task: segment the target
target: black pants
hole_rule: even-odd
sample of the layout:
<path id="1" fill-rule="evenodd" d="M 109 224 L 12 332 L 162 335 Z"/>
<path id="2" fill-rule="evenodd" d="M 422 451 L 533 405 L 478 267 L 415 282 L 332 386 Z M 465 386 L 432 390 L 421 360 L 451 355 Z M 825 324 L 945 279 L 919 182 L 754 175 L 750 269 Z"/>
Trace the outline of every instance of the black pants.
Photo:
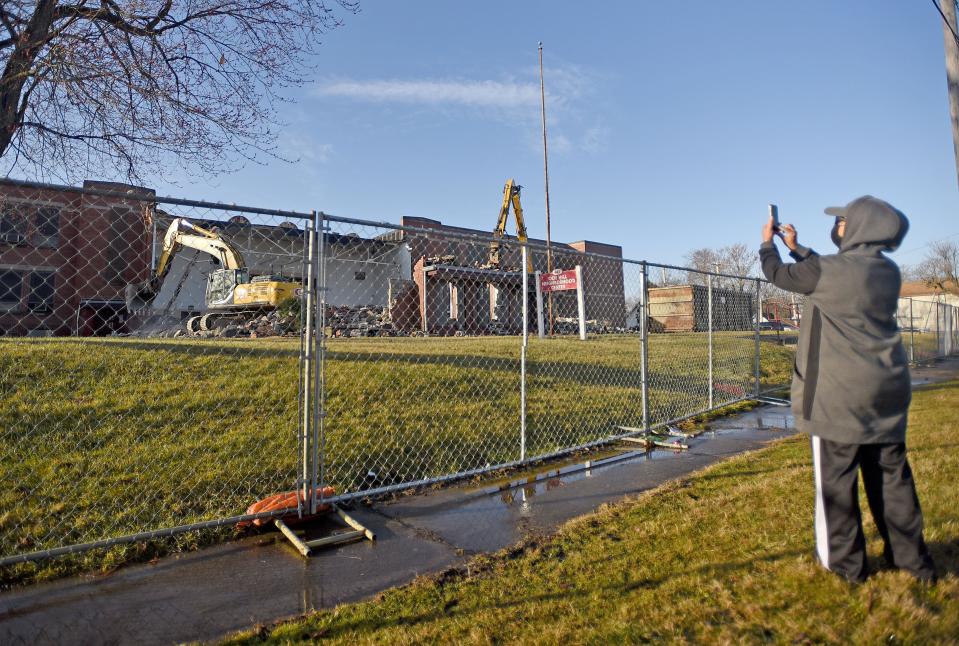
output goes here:
<path id="1" fill-rule="evenodd" d="M 935 578 L 934 566 L 923 539 L 923 520 L 904 443 L 855 445 L 832 442 L 813 435 L 812 442 L 816 490 L 815 513 L 816 548 L 820 562 L 828 569 L 852 581 L 863 582 L 868 574 L 861 514 L 858 499 L 858 473 L 862 472 L 864 486 L 872 515 L 885 545 L 884 556 L 889 563 L 925 581 Z"/>

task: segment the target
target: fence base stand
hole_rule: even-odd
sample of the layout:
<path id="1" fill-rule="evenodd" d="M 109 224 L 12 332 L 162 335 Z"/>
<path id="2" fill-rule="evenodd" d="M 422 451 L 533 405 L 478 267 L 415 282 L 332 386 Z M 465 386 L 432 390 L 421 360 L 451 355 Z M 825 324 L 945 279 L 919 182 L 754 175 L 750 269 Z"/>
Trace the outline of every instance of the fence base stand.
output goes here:
<path id="1" fill-rule="evenodd" d="M 619 430 L 636 433 L 640 437 L 645 437 L 650 435 L 655 436 L 665 436 L 680 437 L 685 439 L 694 438 L 703 433 L 703 430 L 696 430 L 687 432 L 667 424 L 664 428 L 659 428 L 652 430 L 648 430 L 638 427 L 632 427 L 620 425 L 615 426 Z M 629 441 L 629 438 L 622 438 Z"/>
<path id="2" fill-rule="evenodd" d="M 651 433 L 636 437 L 624 437 L 619 439 L 622 441 L 643 446 L 646 450 L 650 450 L 655 447 L 672 449 L 677 450 L 688 450 L 689 446 L 683 443 L 678 439 L 669 439 L 665 436 Z"/>
<path id="3" fill-rule="evenodd" d="M 310 552 L 310 548 L 280 519 L 275 519 L 274 524 L 304 557 L 308 557 Z"/>
<path id="4" fill-rule="evenodd" d="M 344 523 L 351 527 L 350 531 L 336 533 L 312 540 L 304 540 L 297 536 L 280 518 L 274 521 L 276 526 L 300 553 L 303 557 L 309 557 L 312 549 L 317 548 L 338 545 L 365 538 L 371 541 L 375 540 L 375 534 L 337 506 L 333 506 L 334 510 Z"/>
<path id="5" fill-rule="evenodd" d="M 337 514 L 344 522 L 355 530 L 360 532 L 364 537 L 371 541 L 375 541 L 375 534 L 370 530 L 361 524 L 351 516 L 349 515 L 338 506 L 334 505 L 334 509 Z"/>
<path id="6" fill-rule="evenodd" d="M 335 534 L 317 539 L 306 541 L 305 544 L 309 549 L 320 547 L 337 545 L 363 538 L 364 532 L 359 530 L 351 530 L 351 531 Z"/>
<path id="7" fill-rule="evenodd" d="M 790 400 L 766 396 L 759 396 L 752 398 L 755 401 L 762 403 L 778 406 L 787 407 L 792 405 Z"/>

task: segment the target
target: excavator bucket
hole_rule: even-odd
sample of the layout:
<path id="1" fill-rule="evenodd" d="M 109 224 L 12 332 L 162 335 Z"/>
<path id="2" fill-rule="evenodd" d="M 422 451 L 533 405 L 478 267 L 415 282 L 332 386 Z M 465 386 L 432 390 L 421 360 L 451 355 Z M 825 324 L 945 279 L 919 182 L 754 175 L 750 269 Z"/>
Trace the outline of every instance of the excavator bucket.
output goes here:
<path id="1" fill-rule="evenodd" d="M 132 314 L 149 308 L 157 295 L 157 291 L 152 281 L 148 280 L 140 283 L 126 285 L 125 292 L 125 298 L 127 311 Z"/>

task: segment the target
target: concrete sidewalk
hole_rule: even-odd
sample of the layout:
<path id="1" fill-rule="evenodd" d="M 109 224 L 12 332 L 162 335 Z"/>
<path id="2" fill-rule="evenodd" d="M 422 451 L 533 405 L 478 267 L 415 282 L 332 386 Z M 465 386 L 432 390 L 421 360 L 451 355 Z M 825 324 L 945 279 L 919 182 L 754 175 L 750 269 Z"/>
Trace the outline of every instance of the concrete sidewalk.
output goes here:
<path id="1" fill-rule="evenodd" d="M 689 441 L 690 451 L 630 452 L 587 465 L 582 463 L 541 471 L 521 479 L 482 487 L 456 486 L 354 509 L 353 515 L 377 533 L 376 543 L 364 541 L 322 551 L 306 560 L 276 533 L 257 536 L 191 553 L 125 568 L 106 576 L 84 576 L 0 594 L 0 641 L 4 643 L 162 644 L 213 639 L 254 625 L 369 597 L 387 588 L 407 583 L 417 576 L 463 564 L 471 555 L 511 546 L 529 533 L 549 533 L 570 519 L 724 459 L 794 433 L 788 409 L 764 405 L 748 413 L 715 420 L 711 431 Z M 959 363 L 916 372 L 917 381 L 936 381 L 953 376 Z"/>

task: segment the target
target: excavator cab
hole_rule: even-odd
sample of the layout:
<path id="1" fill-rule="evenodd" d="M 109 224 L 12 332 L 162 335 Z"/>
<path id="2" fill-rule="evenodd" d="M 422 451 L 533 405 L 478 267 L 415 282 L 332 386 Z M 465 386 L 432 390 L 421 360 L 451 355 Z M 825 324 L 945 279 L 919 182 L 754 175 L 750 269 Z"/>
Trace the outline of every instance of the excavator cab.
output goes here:
<path id="1" fill-rule="evenodd" d="M 238 269 L 220 269 L 212 271 L 209 275 L 206 292 L 206 304 L 211 307 L 230 305 L 234 303 L 234 291 L 238 285 L 250 283 L 250 274 L 247 268 Z"/>

